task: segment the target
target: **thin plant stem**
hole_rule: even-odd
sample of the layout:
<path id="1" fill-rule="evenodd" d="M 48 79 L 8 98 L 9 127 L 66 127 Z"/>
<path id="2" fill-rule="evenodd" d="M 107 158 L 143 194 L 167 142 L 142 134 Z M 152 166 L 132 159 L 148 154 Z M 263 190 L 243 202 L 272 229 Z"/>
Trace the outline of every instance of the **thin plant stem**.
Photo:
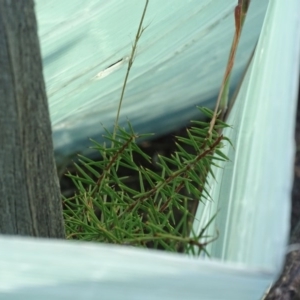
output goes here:
<path id="1" fill-rule="evenodd" d="M 136 52 L 137 46 L 138 43 L 141 36 L 145 29 L 145 28 L 142 27 L 144 19 L 147 9 L 149 1 L 150 0 L 146 0 L 144 8 L 142 15 L 136 35 L 135 40 L 132 46 L 132 49 L 129 60 L 125 77 L 123 84 L 120 98 L 118 106 L 117 113 L 114 126 L 113 135 L 112 134 L 113 139 L 111 143 L 111 148 L 115 147 L 114 146 L 114 142 L 113 140 L 115 139 L 119 123 L 119 118 L 122 105 L 126 87 L 130 71 L 133 64 Z M 107 201 L 106 197 L 102 200 L 105 202 Z M 108 174 L 110 173 L 110 169 L 108 169 Z M 104 179 L 106 174 L 103 174 Z M 96 186 L 94 190 L 95 191 L 97 186 Z"/>
<path id="2" fill-rule="evenodd" d="M 227 107 L 229 86 L 231 72 L 233 67 L 236 53 L 241 34 L 243 25 L 245 20 L 246 14 L 250 4 L 250 0 L 238 0 L 238 4 L 235 8 L 235 32 L 229 57 L 227 65 L 220 90 L 214 112 L 214 114 L 211 120 L 209 129 L 208 134 L 209 138 L 210 138 L 217 119 L 218 117 L 222 118 L 225 115 Z"/>
<path id="3" fill-rule="evenodd" d="M 118 107 L 117 114 L 115 121 L 114 129 L 113 134 L 113 138 L 115 138 L 119 122 L 119 118 L 122 105 L 127 82 L 131 68 L 132 67 L 135 56 L 136 51 L 139 40 L 145 29 L 142 26 L 147 9 L 149 1 L 150 0 L 146 0 L 142 16 L 139 25 L 136 35 L 135 40 L 133 44 L 131 54 L 129 60 L 127 69 L 122 89 Z M 112 141 L 112 146 L 113 148 L 114 144 Z"/>

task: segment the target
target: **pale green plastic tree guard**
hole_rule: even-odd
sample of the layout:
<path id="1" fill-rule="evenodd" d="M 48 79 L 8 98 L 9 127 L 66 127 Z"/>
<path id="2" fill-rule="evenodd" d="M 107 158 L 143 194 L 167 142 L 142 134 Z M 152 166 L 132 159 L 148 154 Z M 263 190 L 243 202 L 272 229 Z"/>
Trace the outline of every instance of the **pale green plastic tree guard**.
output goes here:
<path id="1" fill-rule="evenodd" d="M 91 146 L 89 138 L 101 139 L 104 132 L 102 125 L 109 129 L 113 126 L 129 57 L 144 5 L 144 0 L 130 0 L 126 1 L 112 0 L 74 0 L 70 1 L 54 0 L 36 0 L 36 7 L 47 91 L 54 136 L 54 143 L 57 161 L 78 151 L 85 151 Z M 161 0 L 150 0 L 144 25 L 148 26 L 138 45 L 136 60 L 130 74 L 121 112 L 120 124 L 124 126 L 128 118 L 137 132 L 163 134 L 185 125 L 193 118 L 199 118 L 199 111 L 194 107 L 201 105 L 213 107 L 220 86 L 234 31 L 234 17 L 233 10 L 238 0 L 191 0 L 187 1 Z M 233 78 L 234 85 L 243 71 L 259 35 L 268 0 L 252 0 L 236 62 Z"/>
<path id="2" fill-rule="evenodd" d="M 294 147 L 294 134 L 299 76 L 299 50 L 300 36 L 299 1 L 290 1 L 288 5 L 283 1 L 277 0 L 270 2 L 256 52 L 240 90 L 234 106 L 227 121 L 233 128 L 224 130 L 224 135 L 230 138 L 233 148 L 228 143 L 224 153 L 229 157 L 231 161 L 214 170 L 217 179 L 210 178 L 210 190 L 212 200 L 204 205 L 200 204 L 197 217 L 199 222 L 195 222 L 194 229 L 198 232 L 209 218 L 219 211 L 215 220 L 206 233 L 214 236 L 218 231 L 220 236 L 217 241 L 208 246 L 208 250 L 213 257 L 229 262 L 242 263 L 252 268 L 260 268 L 274 272 L 278 271 L 283 261 L 289 236 L 289 225 L 291 198 L 291 190 L 293 179 Z"/>

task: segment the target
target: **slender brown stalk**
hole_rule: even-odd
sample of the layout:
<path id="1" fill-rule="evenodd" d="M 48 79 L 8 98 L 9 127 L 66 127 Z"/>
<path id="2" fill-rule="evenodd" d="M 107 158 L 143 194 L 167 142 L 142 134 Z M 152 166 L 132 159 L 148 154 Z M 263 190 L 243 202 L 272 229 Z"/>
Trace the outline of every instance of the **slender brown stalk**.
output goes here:
<path id="1" fill-rule="evenodd" d="M 146 1 L 142 15 L 139 25 L 136 35 L 134 43 L 132 47 L 132 49 L 129 60 L 127 70 L 123 84 L 117 112 L 113 134 L 113 138 L 115 138 L 119 121 L 120 112 L 124 96 L 125 90 L 126 88 L 129 75 L 135 56 L 138 42 L 141 37 L 141 36 L 145 29 L 142 26 L 148 6 L 149 0 L 146 0 Z M 112 144 L 113 146 L 113 141 Z"/>
<path id="2" fill-rule="evenodd" d="M 225 115 L 227 107 L 227 101 L 229 84 L 231 72 L 234 64 L 235 57 L 243 26 L 246 15 L 250 2 L 250 0 L 238 0 L 238 4 L 235 8 L 235 32 L 229 57 L 227 65 L 220 90 L 212 119 L 211 118 L 210 127 L 208 133 L 209 138 L 210 138 L 217 119 L 217 118 L 221 116 L 221 119 Z"/>

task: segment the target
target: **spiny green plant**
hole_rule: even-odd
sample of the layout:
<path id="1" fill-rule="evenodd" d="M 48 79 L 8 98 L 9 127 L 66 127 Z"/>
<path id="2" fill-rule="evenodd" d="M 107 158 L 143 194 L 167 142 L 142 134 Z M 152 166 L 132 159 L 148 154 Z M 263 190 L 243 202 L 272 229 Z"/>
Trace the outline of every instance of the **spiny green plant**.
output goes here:
<path id="1" fill-rule="evenodd" d="M 198 255 L 201 251 L 205 251 L 205 244 L 199 242 L 204 235 L 205 229 L 215 217 L 213 217 L 198 235 L 192 231 L 192 223 L 194 219 L 194 211 L 191 207 L 191 203 L 195 199 L 202 201 L 210 199 L 207 187 L 207 177 L 209 173 L 214 176 L 211 167 L 221 161 L 228 160 L 222 152 L 222 148 L 227 139 L 222 134 L 222 129 L 229 126 L 219 118 L 225 108 L 225 104 L 219 109 L 221 99 L 227 98 L 227 87 L 237 45 L 236 35 L 240 35 L 240 29 L 243 23 L 237 19 L 245 17 L 244 2 L 240 0 L 235 12 L 236 24 L 236 33 L 215 112 L 205 108 L 198 108 L 211 122 L 197 121 L 192 121 L 192 127 L 188 129 L 186 137 L 177 137 L 176 145 L 177 149 L 170 157 L 159 155 L 157 164 L 160 168 L 160 172 L 155 172 L 135 161 L 136 154 L 143 158 L 146 163 L 151 164 L 151 158 L 139 146 L 137 142 L 148 134 L 136 134 L 129 122 L 126 129 L 118 126 L 118 120 L 129 73 L 134 61 L 137 44 L 145 28 L 142 26 L 149 0 L 146 0 L 145 6 L 133 46 L 124 83 L 121 94 L 117 116 L 113 133 L 106 130 L 105 138 L 108 143 L 101 144 L 92 139 L 93 148 L 100 153 L 103 159 L 96 161 L 79 154 L 79 162 L 75 164 L 77 171 L 77 175 L 67 174 L 73 180 L 78 192 L 72 197 L 64 199 L 64 213 L 67 238 L 72 239 L 145 247 L 167 250 L 173 252 L 183 252 Z M 127 182 L 128 176 L 120 176 L 120 168 L 130 169 L 138 179 L 138 188 L 132 188 Z M 211 237 L 211 241 L 217 237 Z"/>

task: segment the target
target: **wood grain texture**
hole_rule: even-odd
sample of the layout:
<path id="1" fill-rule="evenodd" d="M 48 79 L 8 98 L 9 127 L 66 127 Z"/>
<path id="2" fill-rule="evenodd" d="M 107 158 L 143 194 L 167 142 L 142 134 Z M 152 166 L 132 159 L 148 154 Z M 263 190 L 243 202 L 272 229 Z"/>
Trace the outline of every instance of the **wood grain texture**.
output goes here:
<path id="1" fill-rule="evenodd" d="M 64 237 L 64 230 L 59 185 L 57 178 L 53 154 L 53 146 L 46 93 L 42 70 L 41 56 L 33 0 L 14 1 L 2 0 L 0 4 L 0 142 L 0 234 L 14 234 L 41 237 L 55 237 L 60 238 Z"/>

